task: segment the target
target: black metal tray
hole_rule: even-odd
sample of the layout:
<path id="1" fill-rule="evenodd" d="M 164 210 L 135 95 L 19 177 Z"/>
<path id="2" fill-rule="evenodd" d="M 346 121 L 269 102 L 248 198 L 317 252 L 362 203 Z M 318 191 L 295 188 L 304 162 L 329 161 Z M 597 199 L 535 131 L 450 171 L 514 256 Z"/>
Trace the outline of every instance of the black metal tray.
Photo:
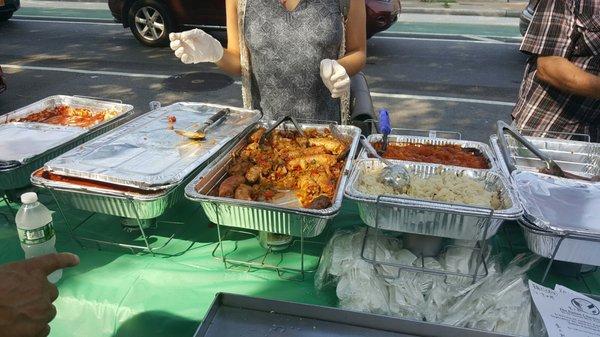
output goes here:
<path id="1" fill-rule="evenodd" d="M 335 337 L 436 337 L 504 337 L 509 336 L 499 334 L 416 321 L 405 320 L 399 318 L 348 311 L 335 308 L 264 299 L 225 293 L 218 293 L 212 305 L 194 337 L 256 337 L 275 336 L 298 337 L 318 337 L 322 336 Z"/>

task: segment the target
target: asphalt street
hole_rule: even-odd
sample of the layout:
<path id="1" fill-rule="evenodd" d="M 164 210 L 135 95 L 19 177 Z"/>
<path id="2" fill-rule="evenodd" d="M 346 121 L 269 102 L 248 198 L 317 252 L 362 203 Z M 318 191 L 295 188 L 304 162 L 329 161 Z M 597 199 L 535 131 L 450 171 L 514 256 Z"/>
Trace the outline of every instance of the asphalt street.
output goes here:
<path id="1" fill-rule="evenodd" d="M 6 113 L 40 99 L 55 94 L 81 95 L 118 99 L 134 105 L 137 113 L 147 112 L 149 101 L 160 101 L 163 105 L 181 101 L 200 101 L 241 106 L 239 78 L 229 77 L 212 64 L 186 65 L 179 62 L 168 48 L 147 48 L 138 43 L 128 30 L 119 25 L 105 21 L 87 22 L 21 17 L 0 25 L 0 62 L 7 76 L 8 90 L 0 96 L 0 114 Z M 518 51 L 518 38 L 506 33 L 507 25 L 500 26 L 498 37 L 488 30 L 479 35 L 477 29 L 481 24 L 466 27 L 461 31 L 448 32 L 448 24 L 440 23 L 436 32 L 434 22 L 428 25 L 426 33 L 402 29 L 410 26 L 410 22 L 402 22 L 386 33 L 378 35 L 369 41 L 367 65 L 365 69 L 376 109 L 385 108 L 390 110 L 394 127 L 460 131 L 465 139 L 487 141 L 496 119 L 508 120 L 519 86 L 525 59 Z"/>

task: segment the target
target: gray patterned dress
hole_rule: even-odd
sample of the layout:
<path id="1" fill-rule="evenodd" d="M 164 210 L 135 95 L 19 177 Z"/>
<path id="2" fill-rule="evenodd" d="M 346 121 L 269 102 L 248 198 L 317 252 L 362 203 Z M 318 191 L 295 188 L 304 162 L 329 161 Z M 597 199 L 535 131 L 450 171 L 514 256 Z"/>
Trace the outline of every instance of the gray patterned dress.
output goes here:
<path id="1" fill-rule="evenodd" d="M 340 99 L 332 99 L 329 91 L 320 78 L 319 69 L 320 61 L 324 59 L 338 59 L 343 36 L 343 21 L 339 6 L 339 0 L 301 0 L 293 11 L 288 11 L 276 0 L 247 0 L 245 19 L 244 37 L 250 54 L 251 76 L 251 91 L 253 108 L 262 110 L 264 114 L 275 119 L 288 114 L 300 119 L 340 121 Z"/>

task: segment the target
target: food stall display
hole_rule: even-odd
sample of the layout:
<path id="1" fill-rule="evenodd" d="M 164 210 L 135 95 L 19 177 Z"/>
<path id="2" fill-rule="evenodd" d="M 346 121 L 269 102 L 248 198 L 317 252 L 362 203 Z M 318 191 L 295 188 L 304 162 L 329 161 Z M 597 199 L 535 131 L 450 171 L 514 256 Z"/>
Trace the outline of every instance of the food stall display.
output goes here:
<path id="1" fill-rule="evenodd" d="M 182 198 L 183 183 L 209 159 L 247 128 L 251 124 L 260 118 L 260 112 L 256 111 L 232 108 L 224 121 L 210 130 L 210 134 L 205 141 L 191 141 L 173 132 L 174 125 L 180 129 L 197 129 L 203 121 L 225 107 L 216 105 L 197 103 L 178 103 L 154 110 L 107 134 L 83 145 L 45 164 L 43 168 L 32 176 L 32 180 L 35 185 L 51 189 L 58 198 L 80 209 L 128 218 L 149 219 L 160 216 L 164 211 Z"/>
<path id="2" fill-rule="evenodd" d="M 0 190 L 9 190 L 27 187 L 30 183 L 30 176 L 33 171 L 43 166 L 45 162 L 59 155 L 124 123 L 133 116 L 133 106 L 109 101 L 73 96 L 64 96 L 60 95 L 49 97 L 0 117 L 0 138 L 2 142 L 0 146 Z"/>
<path id="3" fill-rule="evenodd" d="M 210 220 L 216 224 L 306 238 L 317 236 L 323 231 L 328 220 L 334 217 L 340 211 L 343 195 L 343 191 L 359 139 L 360 129 L 352 126 L 332 126 L 316 124 L 300 124 L 304 135 L 300 135 L 298 131 L 280 127 L 265 139 L 265 144 L 258 144 L 268 124 L 262 122 L 257 124 L 230 150 L 205 168 L 186 188 L 186 196 L 191 200 L 200 203 Z"/>
<path id="4" fill-rule="evenodd" d="M 504 221 L 519 218 L 522 212 L 514 194 L 507 181 L 500 173 L 489 170 L 477 170 L 431 164 L 401 162 L 411 175 L 411 182 L 406 191 L 396 191 L 379 183 L 376 179 L 376 173 L 385 166 L 381 161 L 373 159 L 364 159 L 357 161 L 346 188 L 346 197 L 356 201 L 361 218 L 368 226 L 384 230 L 474 241 L 493 236 Z"/>
<path id="5" fill-rule="evenodd" d="M 600 183 L 596 182 L 558 177 L 546 174 L 544 162 L 510 136 L 502 135 L 492 135 L 491 144 L 500 161 L 502 170 L 510 177 L 524 211 L 524 215 L 519 222 L 523 230 L 529 249 L 536 254 L 550 259 L 550 265 L 554 260 L 600 266 L 600 256 L 597 251 L 600 240 L 600 225 L 597 220 L 597 210 L 600 206 Z M 553 159 L 567 172 L 588 178 L 600 175 L 600 144 L 578 141 L 531 137 L 524 137 L 547 156 Z M 506 151 L 502 151 L 502 145 L 499 137 L 506 137 Z"/>
<path id="6" fill-rule="evenodd" d="M 380 154 L 383 158 L 397 160 L 447 165 L 463 167 L 475 169 L 496 169 L 496 165 L 492 151 L 488 145 L 483 143 L 471 141 L 405 135 L 389 134 L 388 139 L 387 150 Z M 373 146 L 376 150 L 381 151 L 383 135 L 379 134 L 373 134 L 366 138 Z M 360 154 L 360 158 L 371 158 L 363 148 Z"/>

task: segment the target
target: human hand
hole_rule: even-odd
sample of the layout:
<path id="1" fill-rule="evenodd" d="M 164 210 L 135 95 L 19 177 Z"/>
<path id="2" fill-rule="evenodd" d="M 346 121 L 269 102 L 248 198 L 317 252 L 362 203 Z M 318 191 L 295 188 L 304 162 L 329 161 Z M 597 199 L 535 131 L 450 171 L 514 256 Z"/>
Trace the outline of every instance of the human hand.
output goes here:
<path id="1" fill-rule="evenodd" d="M 56 316 L 56 309 L 52 303 L 58 298 L 58 292 L 57 287 L 47 280 L 47 276 L 56 270 L 74 266 L 79 264 L 79 259 L 76 255 L 68 253 L 60 253 L 46 255 L 0 266 L 0 329 L 3 337 L 40 337 L 47 336 L 50 332 L 49 322 Z"/>
<path id="2" fill-rule="evenodd" d="M 335 60 L 327 59 L 323 59 L 320 64 L 320 75 L 324 83 L 331 93 L 332 98 L 339 98 L 345 93 L 349 91 L 350 87 L 350 79 L 344 67 Z"/>
<path id="3" fill-rule="evenodd" d="M 200 29 L 194 29 L 179 33 L 171 33 L 169 36 L 170 42 L 170 48 L 175 52 L 175 56 L 181 59 L 182 62 L 186 64 L 205 62 L 217 62 L 222 58 L 224 50 L 219 41 Z"/>

